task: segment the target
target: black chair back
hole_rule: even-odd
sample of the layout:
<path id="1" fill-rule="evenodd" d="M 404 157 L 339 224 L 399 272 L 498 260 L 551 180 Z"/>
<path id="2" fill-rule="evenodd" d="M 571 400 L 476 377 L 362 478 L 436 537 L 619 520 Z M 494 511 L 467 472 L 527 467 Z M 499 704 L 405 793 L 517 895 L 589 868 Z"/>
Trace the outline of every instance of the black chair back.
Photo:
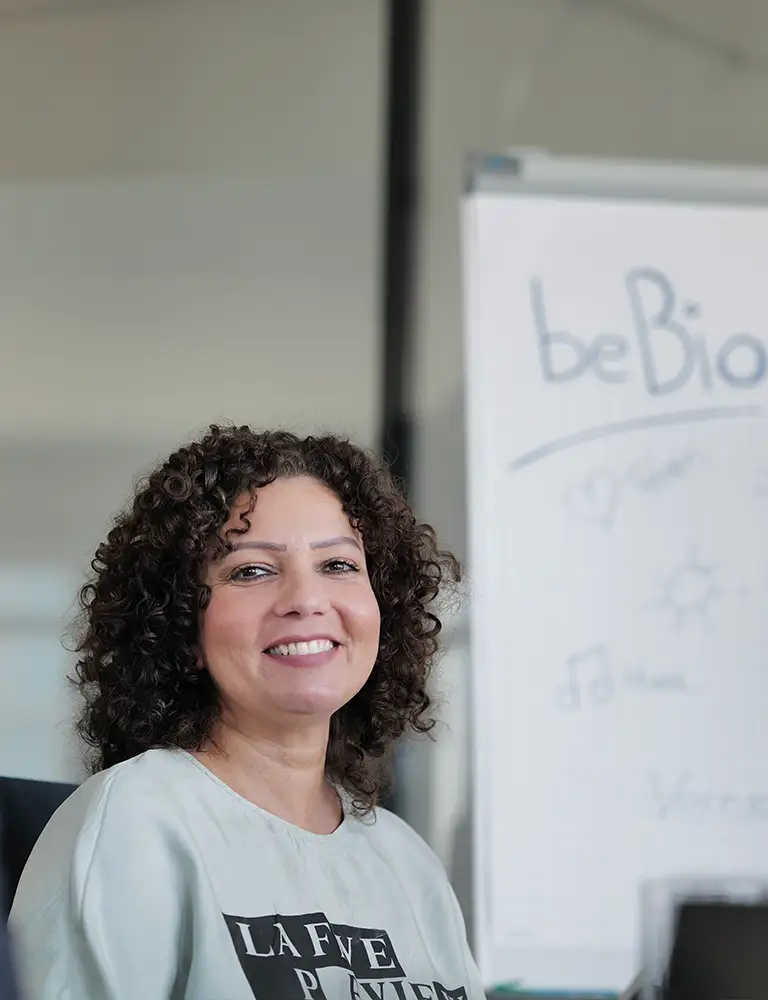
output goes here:
<path id="1" fill-rule="evenodd" d="M 0 777 L 0 881 L 5 887 L 4 899 L 0 903 L 3 908 L 1 919 L 5 920 L 21 874 L 34 845 L 51 817 L 59 806 L 76 789 L 76 785 L 27 779 Z"/>
<path id="2" fill-rule="evenodd" d="M 11 943 L 5 919 L 0 921 L 0 1000 L 18 1000 L 18 989 L 13 960 Z M 0 874 L 0 908 L 7 908 L 6 895 L 3 880 Z"/>

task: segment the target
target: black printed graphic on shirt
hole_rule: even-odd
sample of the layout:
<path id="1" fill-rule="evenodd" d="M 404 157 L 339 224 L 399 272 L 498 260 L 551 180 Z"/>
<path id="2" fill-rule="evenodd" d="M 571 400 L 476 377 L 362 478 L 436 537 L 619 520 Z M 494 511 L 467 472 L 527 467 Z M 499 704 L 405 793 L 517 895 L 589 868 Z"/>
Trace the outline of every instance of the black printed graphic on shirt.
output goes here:
<path id="1" fill-rule="evenodd" d="M 386 930 L 355 927 L 331 923 L 322 911 L 308 914 L 243 917 L 223 914 L 239 960 L 256 1000 L 336 1000 L 338 987 L 330 998 L 323 990 L 323 970 L 335 970 L 334 983 L 340 982 L 339 975 L 343 977 L 345 996 L 352 1000 L 468 1000 L 466 989 L 460 986 L 450 989 L 437 982 L 423 983 L 410 981 L 396 954 Z"/>

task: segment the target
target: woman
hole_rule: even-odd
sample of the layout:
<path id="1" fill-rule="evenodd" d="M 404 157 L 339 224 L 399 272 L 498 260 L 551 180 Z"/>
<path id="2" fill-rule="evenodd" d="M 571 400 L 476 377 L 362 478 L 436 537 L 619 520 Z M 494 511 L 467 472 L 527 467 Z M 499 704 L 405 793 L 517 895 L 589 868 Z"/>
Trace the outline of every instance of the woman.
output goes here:
<path id="1" fill-rule="evenodd" d="M 95 751 L 93 774 L 58 811 L 38 842 L 22 878 L 10 917 L 19 942 L 28 1000 L 430 1000 L 483 997 L 456 901 L 437 859 L 405 824 L 377 806 L 388 749 L 405 730 L 429 731 L 427 681 L 441 625 L 431 609 L 444 584 L 456 578 L 454 559 L 437 549 L 432 529 L 418 524 L 381 467 L 346 440 L 213 427 L 201 440 L 179 450 L 148 478 L 95 554 L 93 580 L 82 592 L 83 616 L 75 681 L 85 700 L 78 730 Z"/>

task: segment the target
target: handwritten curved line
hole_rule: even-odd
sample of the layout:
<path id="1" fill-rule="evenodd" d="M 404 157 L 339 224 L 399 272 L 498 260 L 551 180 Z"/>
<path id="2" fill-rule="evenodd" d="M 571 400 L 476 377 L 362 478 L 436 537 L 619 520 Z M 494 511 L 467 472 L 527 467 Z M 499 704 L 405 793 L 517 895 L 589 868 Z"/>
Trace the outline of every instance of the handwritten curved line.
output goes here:
<path id="1" fill-rule="evenodd" d="M 665 414 L 629 419 L 601 425 L 548 442 L 511 460 L 508 467 L 510 471 L 518 471 L 554 454 L 582 444 L 608 437 L 615 436 L 655 427 L 714 420 L 762 416 L 762 408 L 758 405 L 715 407 L 674 412 Z"/>

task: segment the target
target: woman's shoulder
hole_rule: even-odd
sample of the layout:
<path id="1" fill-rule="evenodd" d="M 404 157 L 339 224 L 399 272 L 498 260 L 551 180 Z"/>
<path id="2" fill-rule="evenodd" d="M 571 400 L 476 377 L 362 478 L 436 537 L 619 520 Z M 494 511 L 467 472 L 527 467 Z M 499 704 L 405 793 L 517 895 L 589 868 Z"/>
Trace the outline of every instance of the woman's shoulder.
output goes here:
<path id="1" fill-rule="evenodd" d="M 53 895 L 73 877 L 82 882 L 98 850 L 114 857 L 124 848 L 130 850 L 138 837 L 151 828 L 155 835 L 162 828 L 164 816 L 170 824 L 173 818 L 171 787 L 174 773 L 180 770 L 174 759 L 174 751 L 151 750 L 90 776 L 58 807 L 33 847 L 20 881 L 14 906 L 22 899 L 29 899 L 36 904 Z"/>
<path id="2" fill-rule="evenodd" d="M 179 770 L 176 750 L 152 749 L 90 776 L 66 799 L 53 815 L 44 833 L 52 826 L 58 827 L 59 836 L 72 824 L 81 829 L 92 824 L 100 824 L 108 819 L 119 821 L 149 817 L 156 820 L 157 812 L 167 809 L 169 789 L 172 781 L 178 781 Z"/>

